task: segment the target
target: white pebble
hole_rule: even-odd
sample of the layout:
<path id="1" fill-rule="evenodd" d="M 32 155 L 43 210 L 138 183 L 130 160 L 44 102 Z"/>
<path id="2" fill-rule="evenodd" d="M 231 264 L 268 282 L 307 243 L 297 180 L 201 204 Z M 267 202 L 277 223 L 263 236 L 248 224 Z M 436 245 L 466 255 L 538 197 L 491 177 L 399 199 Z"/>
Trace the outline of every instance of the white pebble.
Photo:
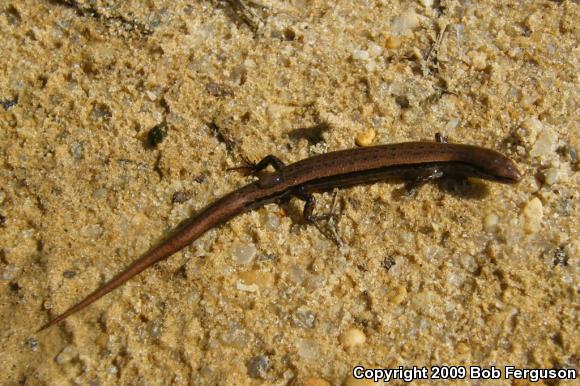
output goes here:
<path id="1" fill-rule="evenodd" d="M 108 365 L 107 372 L 112 375 L 116 375 L 118 372 L 118 368 L 116 366 L 112 365 L 110 365 L 109 367 Z"/>
<path id="2" fill-rule="evenodd" d="M 466 270 L 472 273 L 476 272 L 479 267 L 478 263 L 474 257 L 469 255 L 465 255 L 460 261 L 461 266 Z"/>
<path id="3" fill-rule="evenodd" d="M 241 281 L 237 281 L 239 282 L 236 282 L 236 288 L 238 291 L 247 292 L 252 292 L 254 293 L 259 291 L 259 287 L 255 284 L 246 285 L 246 284 Z"/>
<path id="4" fill-rule="evenodd" d="M 231 252 L 235 259 L 238 264 L 244 264 L 244 265 L 248 264 L 252 261 L 256 254 L 257 250 L 254 244 L 237 244 L 233 247 Z"/>
<path id="5" fill-rule="evenodd" d="M 523 209 L 521 216 L 523 228 L 528 233 L 537 233 L 540 229 L 543 217 L 543 206 L 539 198 L 535 197 L 527 203 Z"/>
<path id="6" fill-rule="evenodd" d="M 558 182 L 560 178 L 559 168 L 548 168 L 543 172 L 544 182 L 547 185 L 552 185 Z"/>
<path id="7" fill-rule="evenodd" d="M 315 341 L 310 340 L 306 339 L 303 339 L 299 341 L 298 346 L 298 355 L 303 358 L 306 359 L 313 359 L 317 357 L 318 355 L 318 346 Z"/>
<path id="8" fill-rule="evenodd" d="M 366 71 L 370 73 L 374 71 L 375 71 L 376 67 L 376 62 L 372 60 L 368 60 L 370 61 L 367 61 L 365 67 Z"/>
<path id="9" fill-rule="evenodd" d="M 265 222 L 265 226 L 268 230 L 273 231 L 277 230 L 280 224 L 280 219 L 277 215 L 272 213 L 268 213 L 266 216 Z"/>
<path id="10" fill-rule="evenodd" d="M 67 362 L 69 362 L 74 358 L 75 354 L 74 350 L 71 346 L 67 346 L 56 356 L 55 360 L 57 364 L 63 364 Z"/>
<path id="11" fill-rule="evenodd" d="M 243 64 L 247 68 L 254 68 L 256 67 L 256 63 L 251 59 L 246 59 Z"/>
<path id="12" fill-rule="evenodd" d="M 367 338 L 363 331 L 357 328 L 350 328 L 342 333 L 340 337 L 340 341 L 344 348 L 348 348 L 364 344 Z"/>
<path id="13" fill-rule="evenodd" d="M 370 56 L 368 51 L 364 50 L 353 50 L 352 55 L 353 59 L 357 60 L 366 61 L 370 59 Z"/>
<path id="14" fill-rule="evenodd" d="M 529 154 L 533 157 L 537 157 L 544 158 L 553 152 L 556 146 L 557 140 L 557 135 L 551 128 L 546 128 L 540 132 L 540 133 Z"/>
<path id="15" fill-rule="evenodd" d="M 373 42 L 369 42 L 368 45 L 368 51 L 370 55 L 370 56 L 374 57 L 379 56 L 382 52 L 382 47 L 377 44 L 376 44 Z"/>
<path id="16" fill-rule="evenodd" d="M 525 108 L 531 108 L 536 102 L 540 97 L 537 93 L 533 92 L 530 94 L 523 94 L 520 99 L 520 105 Z"/>
<path id="17" fill-rule="evenodd" d="M 410 33 L 415 28 L 419 25 L 419 18 L 417 14 L 412 10 L 408 10 L 394 19 L 391 24 L 391 33 L 394 35 L 406 35 Z"/>
<path id="18" fill-rule="evenodd" d="M 147 97 L 151 100 L 149 101 L 155 101 L 157 99 L 157 95 L 154 92 L 147 90 L 146 93 Z"/>
<path id="19" fill-rule="evenodd" d="M 497 227 L 498 221 L 499 223 L 499 218 L 497 214 L 494 213 L 490 213 L 485 217 L 484 222 L 484 230 L 487 232 L 494 232 Z"/>
<path id="20" fill-rule="evenodd" d="M 532 138 L 536 137 L 541 130 L 543 129 L 543 125 L 541 121 L 535 117 L 531 117 L 524 120 L 520 125 L 521 128 L 525 130 L 525 135 Z"/>
<path id="21" fill-rule="evenodd" d="M 8 281 L 12 280 L 16 271 L 16 267 L 11 265 L 6 265 L 0 272 L 0 280 L 4 281 Z"/>

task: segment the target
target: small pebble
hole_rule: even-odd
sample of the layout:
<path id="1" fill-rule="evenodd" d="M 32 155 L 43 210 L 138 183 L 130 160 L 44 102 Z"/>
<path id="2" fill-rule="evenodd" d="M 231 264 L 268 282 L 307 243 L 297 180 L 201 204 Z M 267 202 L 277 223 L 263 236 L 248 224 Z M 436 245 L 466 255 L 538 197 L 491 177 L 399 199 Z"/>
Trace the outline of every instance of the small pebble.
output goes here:
<path id="1" fill-rule="evenodd" d="M 362 50 L 353 50 L 352 55 L 353 59 L 357 60 L 366 61 L 370 59 L 370 56 L 368 51 Z"/>
<path id="2" fill-rule="evenodd" d="M 226 85 L 213 82 L 210 82 L 206 84 L 206 91 L 211 95 L 215 97 L 223 97 L 230 96 L 233 94 L 232 92 Z"/>
<path id="3" fill-rule="evenodd" d="M 476 70 L 480 70 L 478 71 L 484 70 L 487 66 L 487 56 L 484 52 L 476 51 L 471 51 L 467 54 L 471 60 L 471 66 Z"/>
<path id="4" fill-rule="evenodd" d="M 534 92 L 530 93 L 532 94 L 523 94 L 520 99 L 520 104 L 523 108 L 528 109 L 529 109 L 534 106 L 539 99 L 540 99 L 540 95 Z"/>
<path id="5" fill-rule="evenodd" d="M 293 266 L 295 267 L 291 267 L 289 273 L 289 277 L 294 283 L 298 284 L 302 284 L 305 280 L 306 274 L 302 268 L 297 266 Z"/>
<path id="6" fill-rule="evenodd" d="M 498 215 L 494 213 L 489 213 L 484 219 L 484 230 L 489 233 L 493 232 L 496 230 L 499 219 Z"/>
<path id="7" fill-rule="evenodd" d="M 152 91 L 148 90 L 145 92 L 150 101 L 155 101 L 157 99 L 157 95 Z"/>
<path id="8" fill-rule="evenodd" d="M 379 56 L 382 52 L 383 50 L 381 46 L 373 42 L 369 42 L 368 44 L 368 48 L 367 49 L 371 57 L 375 57 Z"/>
<path id="9" fill-rule="evenodd" d="M 479 265 L 474 257 L 469 255 L 465 255 L 464 257 L 460 259 L 460 263 L 463 268 L 469 272 L 474 273 L 479 269 Z"/>
<path id="10" fill-rule="evenodd" d="M 221 336 L 221 341 L 228 346 L 235 348 L 241 349 L 247 346 L 249 338 L 248 333 L 240 326 L 234 322 L 229 327 L 229 329 L 223 332 Z"/>
<path id="11" fill-rule="evenodd" d="M 384 258 L 381 264 L 384 269 L 388 271 L 395 265 L 395 261 L 393 257 L 389 256 Z"/>
<path id="12" fill-rule="evenodd" d="M 566 143 L 558 148 L 558 153 L 562 156 L 568 161 L 572 162 L 573 164 L 577 164 L 578 162 L 578 155 L 576 149 L 572 146 L 570 144 Z M 2 198 L 0 193 L 0 203 L 2 202 Z"/>
<path id="13" fill-rule="evenodd" d="M 89 225 L 83 226 L 80 230 L 80 234 L 84 237 L 95 239 L 101 236 L 101 235 L 104 231 L 104 229 L 98 224 L 91 224 L 93 225 Z"/>
<path id="14" fill-rule="evenodd" d="M 523 228 L 527 233 L 536 233 L 540 230 L 543 217 L 543 206 L 539 198 L 535 197 L 524 206 L 521 217 Z"/>
<path id="15" fill-rule="evenodd" d="M 116 375 L 118 373 L 118 369 L 115 365 L 111 365 L 107 367 L 107 372 L 112 375 Z"/>
<path id="16" fill-rule="evenodd" d="M 402 43 L 402 39 L 400 37 L 396 36 L 389 36 L 386 40 L 386 45 L 385 43 L 386 48 L 391 49 L 395 49 L 400 47 Z"/>
<path id="17" fill-rule="evenodd" d="M 311 310 L 302 308 L 299 308 L 292 316 L 292 322 L 294 326 L 300 328 L 309 329 L 313 328 L 315 323 L 316 317 L 315 313 Z"/>
<path id="18" fill-rule="evenodd" d="M 257 250 L 254 244 L 241 244 L 239 243 L 234 245 L 231 252 L 235 259 L 238 264 L 242 264 L 244 265 L 248 264 L 252 261 L 256 254 Z"/>
<path id="19" fill-rule="evenodd" d="M 278 259 L 278 256 L 274 254 L 266 253 L 265 254 L 261 254 L 257 256 L 256 260 L 260 262 L 269 262 L 274 261 Z"/>
<path id="20" fill-rule="evenodd" d="M 106 188 L 99 188 L 94 191 L 93 196 L 96 200 L 101 200 L 105 198 L 106 198 L 108 192 Z"/>
<path id="21" fill-rule="evenodd" d="M 376 135 L 376 133 L 374 129 L 368 129 L 358 133 L 356 137 L 355 142 L 357 145 L 362 147 L 369 146 L 372 144 L 374 139 Z"/>
<path id="22" fill-rule="evenodd" d="M 16 267 L 15 267 L 11 265 L 6 265 L 0 272 L 0 280 L 3 281 L 8 281 L 12 280 L 16 271 Z"/>
<path id="23" fill-rule="evenodd" d="M 311 378 L 307 378 L 302 382 L 302 386 L 331 386 L 331 384 L 327 381 L 321 378 L 315 377 L 309 377 Z"/>
<path id="24" fill-rule="evenodd" d="M 557 248 L 554 252 L 552 262 L 554 266 L 561 265 L 559 266 L 566 267 L 568 264 L 569 258 L 566 252 L 563 248 Z"/>
<path id="25" fill-rule="evenodd" d="M 463 342 L 459 342 L 456 346 L 456 350 L 455 351 L 460 355 L 466 355 L 470 354 L 471 350 L 471 349 L 467 344 Z"/>
<path id="26" fill-rule="evenodd" d="M 535 157 L 544 158 L 553 153 L 556 147 L 557 141 L 557 135 L 551 128 L 545 127 L 540 133 L 530 152 L 531 157 Z"/>
<path id="27" fill-rule="evenodd" d="M 75 354 L 73 348 L 70 346 L 66 346 L 55 358 L 56 363 L 59 364 L 63 364 L 72 360 Z"/>
<path id="28" fill-rule="evenodd" d="M 265 220 L 265 225 L 268 230 L 273 231 L 277 230 L 280 224 L 280 219 L 276 214 L 272 213 L 268 213 Z"/>
<path id="29" fill-rule="evenodd" d="M 343 386 L 372 386 L 381 385 L 376 383 L 375 383 L 373 379 L 358 379 L 354 378 L 351 373 L 351 375 L 344 381 Z"/>
<path id="30" fill-rule="evenodd" d="M 77 161 L 82 158 L 84 148 L 81 142 L 75 141 L 70 146 L 70 151 L 73 158 Z"/>
<path id="31" fill-rule="evenodd" d="M 275 281 L 275 277 L 273 273 L 266 271 L 248 271 L 246 272 L 241 272 L 239 275 L 240 279 L 243 280 L 244 284 L 248 286 L 255 285 L 261 288 L 270 288 L 274 286 Z"/>
<path id="32" fill-rule="evenodd" d="M 344 348 L 348 348 L 360 345 L 365 343 L 367 338 L 363 331 L 357 328 L 350 328 L 342 333 L 339 339 Z"/>
<path id="33" fill-rule="evenodd" d="M 190 196 L 191 196 L 189 192 L 183 191 L 176 191 L 172 196 L 172 203 L 177 204 L 183 203 L 189 200 Z"/>
<path id="34" fill-rule="evenodd" d="M 156 125 L 148 132 L 148 142 L 151 147 L 155 147 L 163 141 L 167 135 L 167 133 L 166 128 L 165 130 L 166 125 L 165 123 L 161 123 Z"/>
<path id="35" fill-rule="evenodd" d="M 549 168 L 543 171 L 543 183 L 549 186 L 554 184 L 558 182 L 560 178 L 559 168 Z"/>
<path id="36" fill-rule="evenodd" d="M 419 18 L 417 14 L 412 10 L 408 10 L 397 17 L 392 21 L 391 26 L 391 32 L 395 35 L 405 35 L 410 33 L 415 28 L 419 25 Z"/>
<path id="37" fill-rule="evenodd" d="M 33 337 L 28 339 L 28 343 L 30 347 L 31 351 L 35 352 L 38 351 L 38 341 L 34 338 Z"/>
<path id="38" fill-rule="evenodd" d="M 243 281 L 239 281 L 237 282 L 236 283 L 236 289 L 243 292 L 252 292 L 254 293 L 259 291 L 259 287 L 255 284 L 246 285 Z"/>
<path id="39" fill-rule="evenodd" d="M 111 108 L 107 105 L 102 103 L 98 103 L 94 105 L 92 112 L 92 116 L 96 118 L 96 119 L 100 119 L 109 120 L 112 116 L 112 112 Z"/>
<path id="40" fill-rule="evenodd" d="M 526 134 L 525 132 L 526 137 L 536 137 L 541 130 L 543 129 L 543 125 L 541 121 L 535 117 L 531 117 L 524 120 L 520 125 L 521 128 L 525 130 Z"/>
<path id="41" fill-rule="evenodd" d="M 163 329 L 163 322 L 159 319 L 155 319 L 151 321 L 150 321 L 147 327 L 148 327 L 148 331 L 151 338 L 155 339 L 159 339 L 162 335 Z"/>
<path id="42" fill-rule="evenodd" d="M 230 80 L 237 85 L 241 85 L 245 83 L 247 76 L 247 70 L 245 64 L 240 64 L 242 65 L 238 65 L 233 68 L 230 74 Z"/>
<path id="43" fill-rule="evenodd" d="M 298 355 L 305 359 L 313 359 L 317 358 L 318 354 L 318 346 L 316 342 L 312 340 L 307 339 L 303 339 L 298 342 Z"/>
<path id="44" fill-rule="evenodd" d="M 426 290 L 416 294 L 411 299 L 411 304 L 415 311 L 424 315 L 428 316 L 430 319 L 438 315 L 438 309 L 442 302 L 440 295 L 436 292 L 430 290 Z M 450 277 L 447 279 L 453 282 L 457 280 Z"/>
<path id="45" fill-rule="evenodd" d="M 17 99 L 0 99 L 0 105 L 7 111 L 11 109 L 13 107 L 17 105 L 18 101 Z"/>
<path id="46" fill-rule="evenodd" d="M 250 358 L 248 365 L 248 375 L 252 378 L 259 378 L 263 379 L 265 378 L 270 365 L 268 357 L 261 355 Z"/>
<path id="47" fill-rule="evenodd" d="M 296 376 L 295 372 L 289 369 L 285 371 L 284 370 L 283 377 L 287 382 L 289 382 L 297 377 Z"/>
<path id="48" fill-rule="evenodd" d="M 401 285 L 394 288 L 390 291 L 388 292 L 387 297 L 390 302 L 396 305 L 400 304 L 406 299 L 407 295 L 407 291 L 405 287 Z"/>

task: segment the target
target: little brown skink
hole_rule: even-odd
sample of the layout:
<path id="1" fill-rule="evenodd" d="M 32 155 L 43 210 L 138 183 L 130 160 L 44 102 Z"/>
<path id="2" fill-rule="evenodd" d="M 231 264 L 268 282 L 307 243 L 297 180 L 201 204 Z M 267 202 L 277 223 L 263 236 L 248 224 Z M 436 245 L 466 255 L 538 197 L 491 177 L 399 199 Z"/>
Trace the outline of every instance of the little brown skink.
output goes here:
<path id="1" fill-rule="evenodd" d="M 262 176 L 257 180 L 224 196 L 208 206 L 161 244 L 130 264 L 127 268 L 75 305 L 44 325 L 40 330 L 50 327 L 92 303 L 149 267 L 182 249 L 208 230 L 223 223 L 242 212 L 262 205 L 288 195 L 293 195 L 305 201 L 304 216 L 306 220 L 313 220 L 314 199 L 311 193 L 342 187 L 394 178 L 405 181 L 420 183 L 446 176 L 457 177 L 475 177 L 503 183 L 514 183 L 520 180 L 521 176 L 514 162 L 496 151 L 476 146 L 447 143 L 438 138 L 438 142 L 410 142 L 336 151 L 311 157 L 286 166 L 274 156 L 267 156 L 258 163 L 247 167 L 256 173 L 270 165 L 276 170 Z"/>

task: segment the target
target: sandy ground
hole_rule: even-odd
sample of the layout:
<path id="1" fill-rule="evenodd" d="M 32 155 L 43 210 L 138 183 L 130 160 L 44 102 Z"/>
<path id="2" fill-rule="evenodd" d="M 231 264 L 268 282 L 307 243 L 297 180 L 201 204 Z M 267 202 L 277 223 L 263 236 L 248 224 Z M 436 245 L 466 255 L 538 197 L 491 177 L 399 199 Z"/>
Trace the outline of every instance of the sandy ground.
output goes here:
<path id="1" fill-rule="evenodd" d="M 579 113 L 580 5 L 574 1 L 266 1 L 210 1 L 4 0 L 0 4 L 0 354 L 2 385 L 352 385 L 373 383 L 351 379 L 352 366 L 379 367 L 458 365 L 578 369 L 579 178 L 577 153 L 580 149 Z M 334 223 L 311 226 L 301 220 L 302 201 L 267 205 L 219 227 L 60 325 L 37 334 L 36 329 L 105 282 L 208 203 L 253 179 L 227 169 L 272 153 L 287 162 L 360 144 L 431 140 L 440 131 L 454 141 L 494 148 L 515 160 L 525 176 L 518 185 L 452 181 L 423 186 L 412 195 L 396 184 L 381 183 L 337 192 Z M 318 195 L 318 212 L 330 210 L 333 194 Z M 462 381 L 458 384 L 513 384 L 506 380 Z"/>

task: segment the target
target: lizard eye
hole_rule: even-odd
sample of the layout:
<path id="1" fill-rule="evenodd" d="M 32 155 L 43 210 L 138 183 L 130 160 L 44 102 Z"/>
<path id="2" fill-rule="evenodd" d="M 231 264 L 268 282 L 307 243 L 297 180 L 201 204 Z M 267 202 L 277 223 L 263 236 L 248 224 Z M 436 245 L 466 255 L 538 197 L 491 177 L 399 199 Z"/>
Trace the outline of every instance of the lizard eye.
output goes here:
<path id="1" fill-rule="evenodd" d="M 258 184 L 260 188 L 270 188 L 276 185 L 280 182 L 281 178 L 281 177 L 279 172 L 276 172 L 262 176 L 258 181 Z"/>

